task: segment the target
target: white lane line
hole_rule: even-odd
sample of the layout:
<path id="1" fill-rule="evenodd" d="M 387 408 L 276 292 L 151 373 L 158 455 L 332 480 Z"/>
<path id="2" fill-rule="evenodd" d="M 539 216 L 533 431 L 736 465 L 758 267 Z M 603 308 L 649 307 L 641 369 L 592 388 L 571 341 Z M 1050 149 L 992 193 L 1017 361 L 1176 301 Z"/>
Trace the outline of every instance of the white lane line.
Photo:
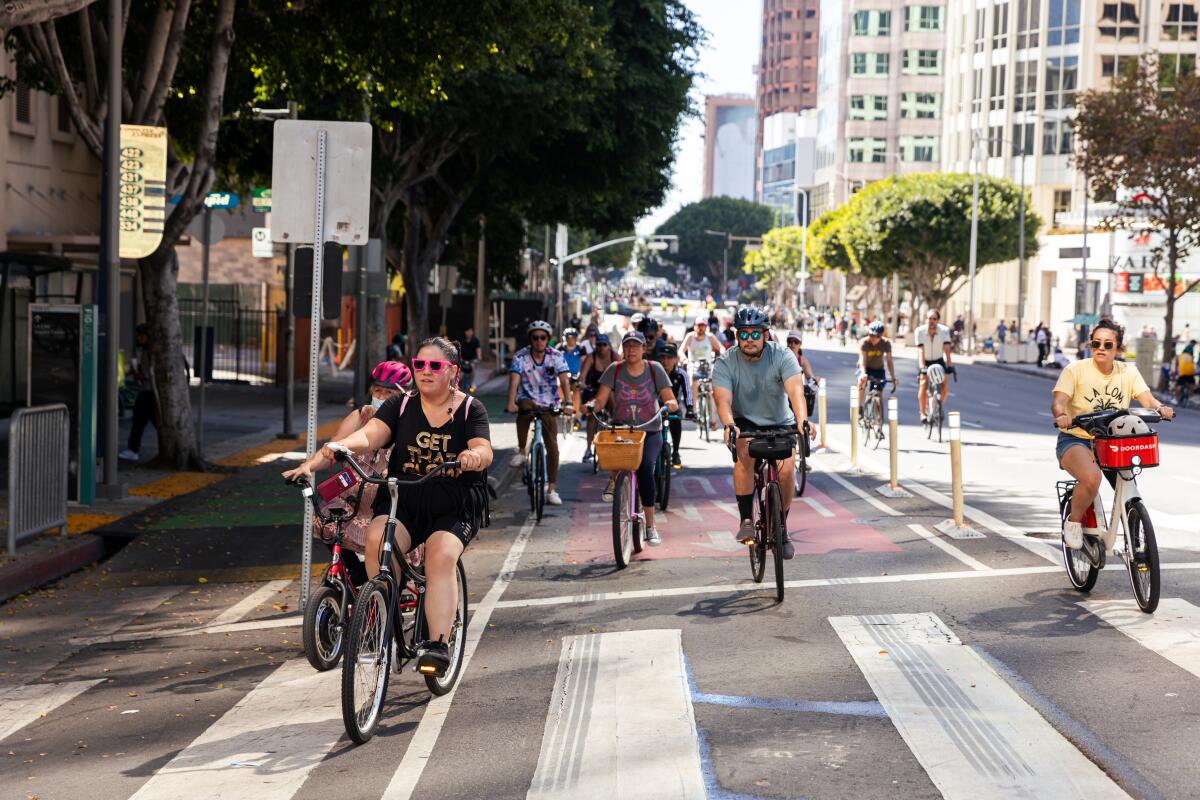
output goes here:
<path id="1" fill-rule="evenodd" d="M 1001 407 L 1001 404 L 990 401 L 984 400 L 982 402 L 985 406 L 997 408 Z"/>
<path id="2" fill-rule="evenodd" d="M 975 570 L 984 571 L 991 571 L 990 567 L 965 553 L 960 549 L 942 539 L 935 533 L 930 531 L 924 526 L 917 524 L 908 524 L 909 529 L 916 533 L 933 545 L 959 561 Z"/>
<path id="3" fill-rule="evenodd" d="M 219 626 L 239 622 L 245 616 L 271 597 L 285 588 L 290 584 L 291 580 L 274 580 L 266 583 L 229 608 L 224 611 L 208 623 L 205 627 Z"/>
<path id="4" fill-rule="evenodd" d="M 289 800 L 299 789 L 308 776 L 343 735 L 338 689 L 341 671 L 317 672 L 301 657 L 284 663 L 149 779 L 130 800 L 175 800 L 186 797 L 230 798 L 243 797 L 258 800 Z"/>
<path id="5" fill-rule="evenodd" d="M 1180 598 L 1162 599 L 1154 614 L 1143 614 L 1133 600 L 1085 601 L 1078 604 L 1143 646 L 1200 678 L 1200 608 Z"/>
<path id="6" fill-rule="evenodd" d="M 961 424 L 965 426 L 977 429 L 983 429 L 984 425 L 967 420 L 963 419 L 960 419 Z"/>
<path id="7" fill-rule="evenodd" d="M 410 800 L 432 754 L 456 693 L 466 677 L 469 664 L 491 617 L 507 587 L 511 582 L 534 528 L 535 520 L 528 519 L 517 535 L 493 584 L 470 617 L 460 677 L 448 694 L 430 699 L 402 759 L 380 800 Z"/>
<path id="8" fill-rule="evenodd" d="M 829 621 L 849 651 L 897 729 L 934 784 L 948 800 L 1006 800 L 1037 797 L 1125 799 L 1129 796 L 1053 727 L 1010 686 L 985 660 L 963 643 L 934 613 L 889 615 L 831 617 Z"/>
<path id="9" fill-rule="evenodd" d="M 76 697 L 104 679 L 95 679 L 60 683 L 38 683 L 0 688 L 0 742 L 40 718 L 47 716 L 55 709 Z"/>
<path id="10" fill-rule="evenodd" d="M 245 631 L 300 626 L 303 620 L 300 614 L 290 614 L 286 616 L 217 625 L 208 625 L 189 628 L 149 629 L 119 633 L 103 636 L 74 638 L 70 640 L 70 644 L 89 645 L 150 640 L 154 639 L 240 632 Z"/>
<path id="11" fill-rule="evenodd" d="M 763 592 L 763 584 L 748 582 L 739 583 L 595 593 L 509 600 L 499 602 L 496 607 L 502 609 L 597 603 L 616 601 L 712 594 Z M 849 585 L 884 584 L 1051 574 L 1061 573 L 1063 568 L 1052 566 L 1010 568 L 977 570 L 835 578 L 798 579 L 785 581 L 785 587 L 799 589 L 833 587 Z M 1200 569 L 1200 563 L 1194 563 L 1191 568 Z"/>
<path id="12" fill-rule="evenodd" d="M 890 516 L 900 516 L 902 513 L 869 494 L 827 467 L 822 465 L 813 467 L 828 476 L 844 488 L 848 490 L 877 509 Z"/>
<path id="13" fill-rule="evenodd" d="M 836 514 L 814 498 L 810 497 L 803 497 L 800 499 L 808 505 L 821 516 L 825 518 L 833 518 Z"/>
<path id="14" fill-rule="evenodd" d="M 684 666 L 680 630 L 641 630 L 565 637 L 536 771 L 527 796 L 530 800 L 553 800 L 582 797 L 639 800 L 704 800 L 706 793 L 699 752 L 699 740 Z"/>
<path id="15" fill-rule="evenodd" d="M 1200 479 L 1182 476 L 1174 475 L 1173 478 L 1178 480 L 1197 485 L 1200 485 Z"/>

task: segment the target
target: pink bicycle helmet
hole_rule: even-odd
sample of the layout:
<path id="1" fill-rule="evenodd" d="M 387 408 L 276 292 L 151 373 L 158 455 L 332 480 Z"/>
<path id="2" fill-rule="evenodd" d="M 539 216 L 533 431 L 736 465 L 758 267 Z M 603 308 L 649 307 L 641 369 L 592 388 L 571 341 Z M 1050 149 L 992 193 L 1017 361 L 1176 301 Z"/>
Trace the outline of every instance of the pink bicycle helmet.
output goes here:
<path id="1" fill-rule="evenodd" d="M 372 380 L 375 385 L 393 389 L 402 389 L 411 382 L 411 372 L 408 366 L 400 362 L 394 361 L 385 361 L 377 365 L 372 372 Z"/>

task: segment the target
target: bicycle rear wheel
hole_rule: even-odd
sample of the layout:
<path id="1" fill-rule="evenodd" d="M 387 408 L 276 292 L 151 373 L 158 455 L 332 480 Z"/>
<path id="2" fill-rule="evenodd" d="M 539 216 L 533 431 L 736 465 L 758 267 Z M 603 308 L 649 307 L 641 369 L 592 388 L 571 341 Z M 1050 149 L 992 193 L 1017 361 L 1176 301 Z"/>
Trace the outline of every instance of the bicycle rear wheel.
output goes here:
<path id="1" fill-rule="evenodd" d="M 540 442 L 533 448 L 533 485 L 534 510 L 538 523 L 542 520 L 544 512 L 546 496 L 547 466 L 545 448 L 544 444 Z"/>
<path id="2" fill-rule="evenodd" d="M 613 493 L 612 510 L 612 524 L 614 556 L 618 568 L 623 569 L 631 562 L 634 549 L 634 522 L 629 514 L 631 486 L 628 472 L 622 471 L 617 474 Z"/>
<path id="3" fill-rule="evenodd" d="M 748 546 L 752 577 L 756 583 L 761 583 L 764 577 L 766 558 L 766 547 L 765 530 L 766 510 L 763 505 L 761 489 L 756 488 L 753 500 L 753 508 L 756 538 L 754 542 Z"/>
<path id="4" fill-rule="evenodd" d="M 783 545 L 785 529 L 785 523 L 779 487 L 772 483 L 768 488 L 768 518 L 769 522 L 768 537 L 773 554 L 775 576 L 776 596 L 778 602 L 782 602 L 784 595 Z"/>
<path id="5" fill-rule="evenodd" d="M 882 425 L 883 424 L 882 399 L 876 396 L 872 401 L 874 410 L 873 413 L 873 427 L 874 439 L 873 450 L 878 448 L 884 437 Z"/>
<path id="6" fill-rule="evenodd" d="M 928 439 L 932 439 L 934 424 L 935 410 L 932 395 L 928 395 L 926 401 L 924 412 L 924 418 L 923 425 Z"/>
<path id="7" fill-rule="evenodd" d="M 1128 524 L 1128 535 L 1131 551 L 1126 553 L 1125 559 L 1134 595 L 1140 609 L 1145 613 L 1153 613 L 1158 606 L 1161 584 L 1159 558 L 1154 530 L 1148 512 L 1141 500 L 1135 500 L 1128 504 L 1127 514 Z"/>
<path id="8" fill-rule="evenodd" d="M 700 435 L 706 443 L 710 441 L 709 418 L 709 410 L 708 405 L 709 399 L 707 394 L 702 394 L 699 401 L 699 405 L 697 409 L 697 421 Z"/>
<path id="9" fill-rule="evenodd" d="M 377 576 L 362 587 L 352 615 L 341 677 L 341 694 L 343 721 L 348 736 L 357 744 L 363 744 L 370 740 L 378 725 L 388 683 L 392 651 L 389 631 L 390 619 L 389 603 L 391 584 L 385 579 Z"/>
<path id="10" fill-rule="evenodd" d="M 1099 568 L 1094 565 L 1082 549 L 1076 550 L 1068 547 L 1064 537 L 1060 541 L 1060 547 L 1063 557 L 1065 569 L 1069 580 L 1074 588 L 1081 592 L 1090 592 L 1094 586 L 1099 574 Z M 1073 488 L 1063 492 L 1063 496 L 1060 506 L 1060 519 L 1065 524 L 1070 511 Z"/>
<path id="11" fill-rule="evenodd" d="M 803 442 L 798 449 L 797 455 L 794 461 L 794 476 L 795 496 L 798 497 L 802 496 L 806 487 L 807 475 L 805 448 Z"/>
<path id="12" fill-rule="evenodd" d="M 458 603 L 447 644 L 450 662 L 444 674 L 440 677 L 429 675 L 424 676 L 427 687 L 432 694 L 440 696 L 448 693 L 460 676 L 465 652 L 465 644 L 467 633 L 468 607 L 467 587 L 464 567 L 460 559 L 456 566 L 456 574 L 458 597 Z M 425 624 L 422 620 L 422 631 Z"/>

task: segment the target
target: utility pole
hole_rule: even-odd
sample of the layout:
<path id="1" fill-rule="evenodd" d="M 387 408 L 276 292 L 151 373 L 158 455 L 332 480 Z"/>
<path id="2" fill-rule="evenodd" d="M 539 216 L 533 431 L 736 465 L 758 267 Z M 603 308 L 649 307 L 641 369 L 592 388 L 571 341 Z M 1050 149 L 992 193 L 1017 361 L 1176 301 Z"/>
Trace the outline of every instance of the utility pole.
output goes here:
<path id="1" fill-rule="evenodd" d="M 479 236 L 477 258 L 477 269 L 475 285 L 476 289 L 474 315 L 474 328 L 481 341 L 486 343 L 489 339 L 487 334 L 488 328 L 488 321 L 486 317 L 486 309 L 488 308 L 485 278 L 486 234 L 486 217 L 481 214 L 479 218 Z"/>
<path id="2" fill-rule="evenodd" d="M 1024 144 L 1022 140 L 1020 158 L 1020 183 L 1019 206 L 1018 252 L 1019 260 L 1017 327 L 1015 332 L 1019 341 L 1023 323 L 1023 310 L 1025 298 L 1026 286 L 1025 230 L 1025 149 Z"/>
<path id="3" fill-rule="evenodd" d="M 972 129 L 972 154 L 973 176 L 972 207 L 971 220 L 968 289 L 967 328 L 966 333 L 968 344 L 968 353 L 974 354 L 975 337 L 974 330 L 974 287 L 977 264 L 978 226 L 979 170 L 978 158 L 979 152 L 979 129 Z"/>
<path id="4" fill-rule="evenodd" d="M 736 238 L 748 240 L 757 239 L 757 237 L 733 237 L 731 232 L 721 231 L 705 230 L 706 235 L 719 236 L 724 239 L 724 244 L 722 274 L 722 279 L 718 294 L 723 304 L 726 299 L 725 294 L 728 284 L 728 263 L 729 253 L 733 239 Z"/>
<path id="5" fill-rule="evenodd" d="M 103 350 L 103 386 L 104 473 L 102 497 L 122 497 L 125 493 L 118 476 L 118 426 L 119 400 L 117 379 L 120 325 L 120 242 L 118 201 L 119 195 L 119 159 L 121 119 L 123 28 L 122 3 L 118 0 L 108 0 L 109 22 L 108 97 L 105 126 L 104 179 L 103 189 L 105 196 L 103 230 L 106 245 L 100 268 L 105 279 L 105 346 Z"/>

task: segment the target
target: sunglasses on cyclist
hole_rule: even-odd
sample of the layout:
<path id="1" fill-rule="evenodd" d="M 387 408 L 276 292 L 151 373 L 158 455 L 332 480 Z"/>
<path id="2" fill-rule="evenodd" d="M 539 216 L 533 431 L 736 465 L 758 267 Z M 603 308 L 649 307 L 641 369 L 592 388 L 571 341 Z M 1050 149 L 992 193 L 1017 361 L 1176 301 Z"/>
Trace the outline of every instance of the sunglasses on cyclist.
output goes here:
<path id="1" fill-rule="evenodd" d="M 438 373 L 447 368 L 452 366 L 452 362 L 446 360 L 413 358 L 411 364 L 413 371 L 428 371 L 434 373 Z"/>
<path id="2" fill-rule="evenodd" d="M 1092 340 L 1090 343 L 1091 349 L 1096 350 L 1100 349 L 1109 350 L 1114 350 L 1116 347 L 1116 342 L 1111 340 L 1106 340 L 1102 342 L 1099 340 Z"/>
<path id="3" fill-rule="evenodd" d="M 535 335 L 530 337 L 531 341 L 548 341 L 549 337 L 545 335 Z"/>
<path id="4" fill-rule="evenodd" d="M 743 330 L 738 332 L 738 338 L 742 341 L 752 340 L 757 341 L 763 337 L 763 331 L 755 329 L 757 330 Z"/>

